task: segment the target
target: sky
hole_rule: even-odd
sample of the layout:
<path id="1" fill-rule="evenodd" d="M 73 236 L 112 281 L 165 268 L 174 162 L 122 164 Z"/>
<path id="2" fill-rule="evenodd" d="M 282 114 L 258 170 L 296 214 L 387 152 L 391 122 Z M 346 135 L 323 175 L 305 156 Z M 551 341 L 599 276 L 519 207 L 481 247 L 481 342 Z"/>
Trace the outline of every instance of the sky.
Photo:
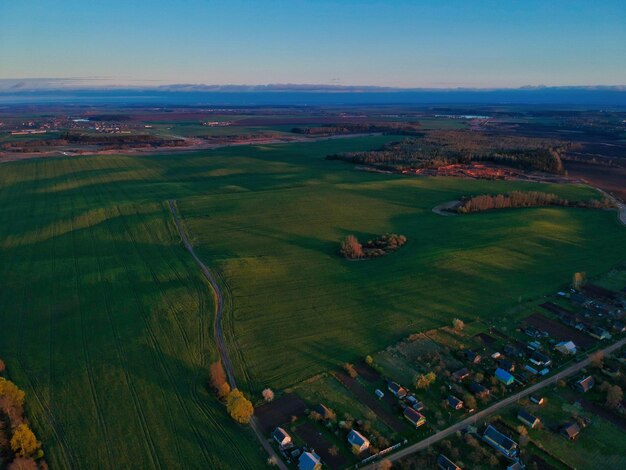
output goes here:
<path id="1" fill-rule="evenodd" d="M 0 79 L 62 78 L 83 85 L 138 86 L 172 84 L 259 84 L 280 83 L 442 88 L 503 88 L 529 86 L 604 85 L 626 85 L 626 0 L 557 0 L 338 0 L 246 0 L 148 0 L 142 1 L 0 0 Z"/>

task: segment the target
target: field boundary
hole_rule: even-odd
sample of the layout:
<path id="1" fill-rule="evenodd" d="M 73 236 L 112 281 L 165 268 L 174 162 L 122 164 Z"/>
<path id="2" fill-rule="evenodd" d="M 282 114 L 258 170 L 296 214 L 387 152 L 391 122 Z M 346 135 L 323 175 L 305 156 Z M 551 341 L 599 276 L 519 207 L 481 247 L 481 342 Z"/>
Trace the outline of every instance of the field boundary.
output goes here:
<path id="1" fill-rule="evenodd" d="M 218 346 L 219 354 L 226 372 L 232 389 L 237 388 L 236 381 L 231 361 L 226 348 L 221 323 L 223 311 L 223 298 L 221 290 L 214 275 L 196 254 L 193 247 L 189 241 L 181 222 L 175 200 L 169 199 L 168 205 L 178 232 L 184 247 L 191 255 L 212 288 L 216 303 L 215 332 L 215 338 Z M 256 417 L 253 416 L 250 423 L 252 429 L 263 447 L 280 470 L 288 470 L 284 463 L 265 438 L 257 421 Z"/>

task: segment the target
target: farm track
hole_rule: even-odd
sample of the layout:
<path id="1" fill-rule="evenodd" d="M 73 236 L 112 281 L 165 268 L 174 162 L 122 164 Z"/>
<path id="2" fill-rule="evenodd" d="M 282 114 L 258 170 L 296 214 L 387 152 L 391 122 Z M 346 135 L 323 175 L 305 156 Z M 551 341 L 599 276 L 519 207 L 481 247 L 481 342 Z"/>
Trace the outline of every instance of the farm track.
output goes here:
<path id="1" fill-rule="evenodd" d="M 458 431 L 462 430 L 468 426 L 473 425 L 480 420 L 532 393 L 554 383 L 579 371 L 591 363 L 591 357 L 587 358 L 548 378 L 496 403 L 489 407 L 427 438 L 386 457 L 387 460 L 395 461 L 410 455 L 431 446 L 433 444 L 442 440 Z M 623 339 L 602 350 L 605 356 L 620 348 L 626 344 L 626 339 Z M 373 463 L 362 468 L 368 470 L 375 470 L 377 464 Z"/>
<path id="2" fill-rule="evenodd" d="M 175 201 L 171 199 L 167 202 L 184 248 L 189 252 L 211 286 L 215 296 L 216 303 L 215 334 L 220 357 L 223 363 L 232 389 L 237 388 L 234 372 L 231 361 L 226 348 L 221 324 L 223 311 L 223 298 L 221 290 L 214 276 L 204 263 L 200 259 L 196 254 L 185 232 L 177 210 Z M 289 470 L 282 460 L 267 441 L 255 416 L 253 416 L 250 422 L 251 427 L 255 433 L 261 445 L 275 462 L 277 467 L 281 470 Z"/>

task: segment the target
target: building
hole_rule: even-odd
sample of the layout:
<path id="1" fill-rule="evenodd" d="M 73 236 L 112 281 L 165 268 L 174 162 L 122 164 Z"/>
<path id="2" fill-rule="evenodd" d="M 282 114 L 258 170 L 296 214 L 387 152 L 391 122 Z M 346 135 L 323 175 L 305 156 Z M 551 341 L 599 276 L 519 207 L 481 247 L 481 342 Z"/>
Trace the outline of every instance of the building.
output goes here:
<path id="1" fill-rule="evenodd" d="M 497 368 L 495 372 L 495 376 L 498 380 L 506 385 L 511 385 L 514 381 L 515 380 L 513 376 L 508 372 L 500 368 Z"/>
<path id="2" fill-rule="evenodd" d="M 531 414 L 526 410 L 522 408 L 518 411 L 517 418 L 524 424 L 533 429 L 537 427 L 540 423 L 540 419 L 535 416 Z"/>
<path id="3" fill-rule="evenodd" d="M 456 381 L 461 381 L 468 377 L 469 377 L 470 373 L 468 369 L 466 368 L 462 368 L 452 374 L 452 378 Z"/>
<path id="4" fill-rule="evenodd" d="M 484 386 L 476 381 L 471 381 L 473 382 L 470 382 L 469 388 L 472 393 L 476 395 L 489 395 L 490 393 L 489 389 Z"/>
<path id="5" fill-rule="evenodd" d="M 282 427 L 278 427 L 273 431 L 272 436 L 277 443 L 282 447 L 286 447 L 292 444 L 292 438 Z"/>
<path id="6" fill-rule="evenodd" d="M 591 328 L 589 333 L 592 337 L 600 340 L 604 340 L 611 339 L 612 335 L 607 331 L 604 329 L 600 327 L 595 326 Z"/>
<path id="7" fill-rule="evenodd" d="M 595 385 L 595 381 L 593 377 L 594 376 L 587 376 L 575 382 L 575 388 L 582 393 L 585 393 L 591 389 Z"/>
<path id="8" fill-rule="evenodd" d="M 401 386 L 397 383 L 392 381 L 388 383 L 388 387 L 389 391 L 399 398 L 403 398 L 407 395 L 407 391 Z"/>
<path id="9" fill-rule="evenodd" d="M 501 359 L 498 364 L 500 368 L 510 373 L 514 371 L 515 371 L 515 364 L 511 361 L 507 359 Z"/>
<path id="10" fill-rule="evenodd" d="M 314 409 L 314 411 L 318 413 L 323 419 L 330 419 L 334 417 L 335 415 L 333 411 L 324 405 L 322 404 L 318 404 Z"/>
<path id="11" fill-rule="evenodd" d="M 447 402 L 450 407 L 456 410 L 459 410 L 463 408 L 463 401 L 458 398 L 454 396 L 451 395 L 447 397 Z"/>
<path id="12" fill-rule="evenodd" d="M 380 399 L 382 399 L 384 397 L 384 393 L 379 389 L 376 389 L 375 392 L 376 396 Z"/>
<path id="13" fill-rule="evenodd" d="M 356 430 L 352 429 L 349 434 L 347 438 L 348 442 L 357 453 L 360 453 L 368 449 L 370 445 L 370 441 L 364 436 Z"/>
<path id="14" fill-rule="evenodd" d="M 300 457 L 298 467 L 299 470 L 321 470 L 322 466 L 320 457 L 313 452 L 304 452 Z"/>
<path id="15" fill-rule="evenodd" d="M 482 436 L 484 441 L 507 457 L 513 459 L 517 457 L 519 446 L 514 441 L 498 431 L 494 426 L 489 425 Z"/>
<path id="16" fill-rule="evenodd" d="M 440 455 L 437 458 L 437 468 L 441 470 L 462 470 L 461 467 L 460 467 L 450 460 L 449 458 L 442 454 L 438 454 Z"/>
<path id="17" fill-rule="evenodd" d="M 563 425 L 560 430 L 560 433 L 569 440 L 575 440 L 578 436 L 580 432 L 580 428 L 578 424 L 573 422 L 571 422 Z"/>
<path id="18" fill-rule="evenodd" d="M 481 359 L 481 356 L 477 353 L 473 351 L 469 350 L 465 350 L 464 353 L 465 358 L 471 363 L 476 364 L 480 363 Z"/>
<path id="19" fill-rule="evenodd" d="M 539 405 L 542 405 L 546 402 L 545 401 L 544 397 L 535 394 L 531 394 L 529 398 L 532 403 Z"/>
<path id="20" fill-rule="evenodd" d="M 426 423 L 426 418 L 422 414 L 410 407 L 406 407 L 403 413 L 405 418 L 409 420 L 415 427 L 419 427 Z"/>
<path id="21" fill-rule="evenodd" d="M 574 355 L 577 353 L 577 349 L 576 344 L 571 341 L 566 341 L 568 342 L 560 342 L 556 344 L 555 349 L 563 354 L 570 355 Z"/>
<path id="22" fill-rule="evenodd" d="M 530 362 L 536 365 L 541 366 L 550 366 L 551 364 L 551 359 L 547 356 L 544 354 L 537 351 L 534 351 L 531 356 L 530 358 Z"/>

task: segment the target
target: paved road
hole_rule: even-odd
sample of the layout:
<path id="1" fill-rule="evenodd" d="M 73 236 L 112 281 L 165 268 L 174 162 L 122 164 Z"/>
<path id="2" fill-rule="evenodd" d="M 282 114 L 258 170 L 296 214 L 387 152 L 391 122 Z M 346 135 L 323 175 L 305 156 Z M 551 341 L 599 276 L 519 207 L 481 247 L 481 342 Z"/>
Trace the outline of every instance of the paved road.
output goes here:
<path id="1" fill-rule="evenodd" d="M 219 354 L 225 369 L 231 388 L 233 389 L 237 388 L 236 381 L 231 361 L 227 351 L 222 330 L 223 298 L 221 290 L 214 275 L 196 254 L 191 244 L 188 239 L 181 222 L 174 200 L 168 200 L 169 207 L 182 242 L 185 248 L 191 255 L 210 284 L 215 294 L 216 302 L 215 333 L 215 337 L 218 347 Z M 253 417 L 250 424 L 258 439 L 265 450 L 275 461 L 279 470 L 289 470 L 283 462 L 273 448 L 267 441 L 258 423 L 256 417 Z"/>
<path id="2" fill-rule="evenodd" d="M 589 364 L 591 360 L 589 357 L 565 369 L 557 374 L 527 388 L 518 393 L 499 402 L 469 417 L 464 420 L 441 431 L 428 438 L 407 447 L 384 458 L 393 461 L 400 459 L 424 449 L 435 443 L 448 437 L 456 432 L 461 430 L 492 414 L 500 409 L 509 405 L 527 395 L 554 383 L 563 378 L 572 375 Z M 609 354 L 619 348 L 626 344 L 626 339 L 623 339 L 602 350 L 605 354 Z M 373 463 L 363 468 L 367 470 L 374 470 L 377 463 Z"/>

